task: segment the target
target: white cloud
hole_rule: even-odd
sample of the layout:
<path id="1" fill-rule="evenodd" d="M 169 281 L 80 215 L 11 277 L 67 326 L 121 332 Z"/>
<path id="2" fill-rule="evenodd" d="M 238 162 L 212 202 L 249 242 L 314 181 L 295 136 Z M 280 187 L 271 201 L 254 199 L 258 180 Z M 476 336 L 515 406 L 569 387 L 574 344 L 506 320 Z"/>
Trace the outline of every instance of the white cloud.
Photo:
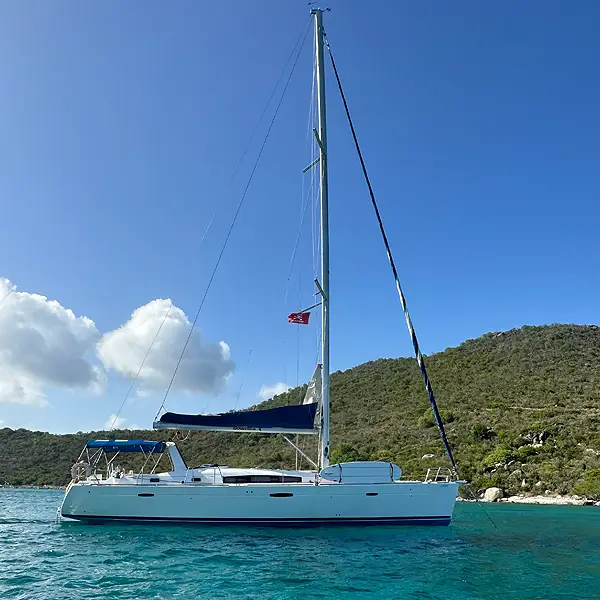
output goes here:
<path id="1" fill-rule="evenodd" d="M 269 386 L 267 385 L 262 385 L 257 395 L 257 397 L 260 401 L 264 401 L 269 399 L 276 395 L 282 394 L 292 388 L 283 382 L 279 382 Z"/>
<path id="2" fill-rule="evenodd" d="M 108 431 L 112 429 L 123 430 L 137 430 L 144 429 L 135 424 L 127 424 L 127 419 L 123 417 L 117 416 L 116 414 L 112 414 L 107 420 L 102 429 Z"/>
<path id="3" fill-rule="evenodd" d="M 127 420 L 123 417 L 119 417 L 115 414 L 111 414 L 101 429 L 106 430 L 110 430 L 114 427 L 116 429 L 121 429 Z"/>
<path id="4" fill-rule="evenodd" d="M 130 379 L 134 378 L 159 328 L 164 323 L 139 375 L 140 394 L 156 391 L 165 391 L 170 381 L 191 326 L 190 322 L 183 311 L 165 299 L 156 299 L 135 310 L 130 319 L 121 327 L 104 335 L 98 344 L 98 355 L 106 368 L 111 369 Z M 173 389 L 189 393 L 204 393 L 214 395 L 222 390 L 236 367 L 230 357 L 230 348 L 225 342 L 208 343 L 203 340 L 200 330 L 195 328 L 173 384 Z"/>
<path id="5" fill-rule="evenodd" d="M 58 302 L 37 294 L 16 291 L 15 287 L 9 280 L 0 278 L 0 403 L 10 403 L 40 406 L 48 405 L 44 388 L 51 386 L 66 389 L 88 389 L 97 391 L 103 388 L 105 381 L 105 373 L 88 358 L 100 336 L 93 321 L 84 316 L 78 317 L 70 310 L 65 308 Z"/>
<path id="6" fill-rule="evenodd" d="M 46 393 L 49 388 L 101 392 L 106 386 L 106 369 L 111 369 L 130 379 L 134 377 L 163 320 L 164 324 L 139 376 L 140 387 L 139 394 L 165 390 L 171 378 L 190 329 L 191 324 L 183 311 L 168 300 L 157 299 L 135 310 L 130 319 L 121 327 L 102 336 L 91 319 L 85 316 L 77 316 L 58 302 L 37 294 L 17 291 L 15 286 L 7 279 L 0 278 L 0 404 L 10 403 L 38 407 L 50 406 Z M 173 389 L 187 393 L 217 394 L 223 389 L 235 368 L 226 342 L 210 343 L 204 341 L 201 331 L 195 328 L 173 384 Z M 123 428 L 127 423 L 119 420 L 116 426 Z M 127 428 L 137 428 L 132 424 L 127 424 Z"/>

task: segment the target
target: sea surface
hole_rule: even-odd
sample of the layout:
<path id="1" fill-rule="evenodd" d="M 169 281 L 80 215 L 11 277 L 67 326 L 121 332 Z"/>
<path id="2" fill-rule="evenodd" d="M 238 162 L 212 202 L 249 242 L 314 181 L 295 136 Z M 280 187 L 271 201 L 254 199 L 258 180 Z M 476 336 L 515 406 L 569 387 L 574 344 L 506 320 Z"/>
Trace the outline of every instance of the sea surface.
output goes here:
<path id="1" fill-rule="evenodd" d="M 298 529 L 186 526 L 180 525 L 87 525 L 74 522 L 55 522 L 62 491 L 6 489 L 0 489 L 0 599 L 186 599 L 207 598 L 308 599 L 361 598 L 441 600 L 496 599 L 509 600 L 600 599 L 600 508 L 591 507 L 458 504 L 450 527 L 353 527 Z"/>

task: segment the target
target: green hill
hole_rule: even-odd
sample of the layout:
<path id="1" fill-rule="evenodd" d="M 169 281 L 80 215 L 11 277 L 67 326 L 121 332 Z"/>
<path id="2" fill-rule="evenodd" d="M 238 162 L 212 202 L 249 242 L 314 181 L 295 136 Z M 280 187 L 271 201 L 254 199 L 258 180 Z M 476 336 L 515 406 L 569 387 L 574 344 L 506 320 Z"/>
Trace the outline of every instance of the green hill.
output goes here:
<path id="1" fill-rule="evenodd" d="M 516 329 L 500 333 L 491 333 L 426 358 L 436 395 L 463 478 L 470 479 L 476 489 L 495 485 L 510 493 L 551 490 L 561 493 L 573 492 L 600 498 L 600 328 L 596 326 L 554 325 Z M 414 359 L 379 359 L 331 376 L 333 460 L 382 459 L 397 462 L 408 476 L 422 476 L 428 467 L 447 463 Z M 69 471 L 87 438 L 109 436 L 106 432 L 65 435 L 6 429 L 0 430 L 0 481 L 15 484 L 65 484 L 69 479 Z M 235 466 L 294 466 L 294 452 L 282 439 L 260 434 L 191 433 L 178 443 L 189 466 L 215 461 Z M 298 388 L 264 403 L 270 406 L 298 402 L 306 388 Z M 143 437 L 158 440 L 158 432 L 115 432 L 112 437 Z M 305 436 L 301 441 L 304 448 L 315 450 L 315 438 Z"/>

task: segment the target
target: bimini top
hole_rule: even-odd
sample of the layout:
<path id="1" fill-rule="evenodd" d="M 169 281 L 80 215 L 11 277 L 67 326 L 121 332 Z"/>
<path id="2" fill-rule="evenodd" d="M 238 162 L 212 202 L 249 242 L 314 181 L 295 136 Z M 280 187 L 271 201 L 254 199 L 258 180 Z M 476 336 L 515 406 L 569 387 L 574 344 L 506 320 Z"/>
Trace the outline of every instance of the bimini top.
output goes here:
<path id="1" fill-rule="evenodd" d="M 168 412 L 164 414 L 153 425 L 154 429 L 212 430 L 217 431 L 254 431 L 266 433 L 279 433 L 283 432 L 313 434 L 317 433 L 315 422 L 318 406 L 318 402 L 312 402 L 308 404 L 291 405 L 262 410 L 242 411 L 208 415 L 198 415 L 180 414 Z"/>
<path id="2" fill-rule="evenodd" d="M 166 443 L 162 442 L 139 440 L 89 440 L 86 445 L 86 448 L 97 449 L 102 449 L 106 452 L 144 453 L 151 453 L 155 454 L 164 452 L 166 448 Z"/>

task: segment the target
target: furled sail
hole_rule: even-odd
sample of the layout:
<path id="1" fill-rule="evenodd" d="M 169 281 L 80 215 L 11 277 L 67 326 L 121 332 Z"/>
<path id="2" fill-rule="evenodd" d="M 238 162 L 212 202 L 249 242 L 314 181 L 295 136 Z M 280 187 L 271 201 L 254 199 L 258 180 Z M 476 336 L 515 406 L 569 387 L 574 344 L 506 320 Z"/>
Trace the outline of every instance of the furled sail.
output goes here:
<path id="1" fill-rule="evenodd" d="M 318 403 L 320 404 L 322 395 L 322 378 L 321 374 L 322 370 L 322 365 L 318 364 L 316 368 L 312 378 L 308 385 L 303 404 Z"/>
<path id="2" fill-rule="evenodd" d="M 303 403 L 298 405 L 291 405 L 268 409 L 240 411 L 206 415 L 202 414 L 194 415 L 167 412 L 152 424 L 154 429 L 207 430 L 222 431 L 253 431 L 265 433 L 285 433 L 314 434 L 318 433 L 318 424 L 320 420 L 321 382 L 321 368 L 319 364 L 308 386 Z"/>

